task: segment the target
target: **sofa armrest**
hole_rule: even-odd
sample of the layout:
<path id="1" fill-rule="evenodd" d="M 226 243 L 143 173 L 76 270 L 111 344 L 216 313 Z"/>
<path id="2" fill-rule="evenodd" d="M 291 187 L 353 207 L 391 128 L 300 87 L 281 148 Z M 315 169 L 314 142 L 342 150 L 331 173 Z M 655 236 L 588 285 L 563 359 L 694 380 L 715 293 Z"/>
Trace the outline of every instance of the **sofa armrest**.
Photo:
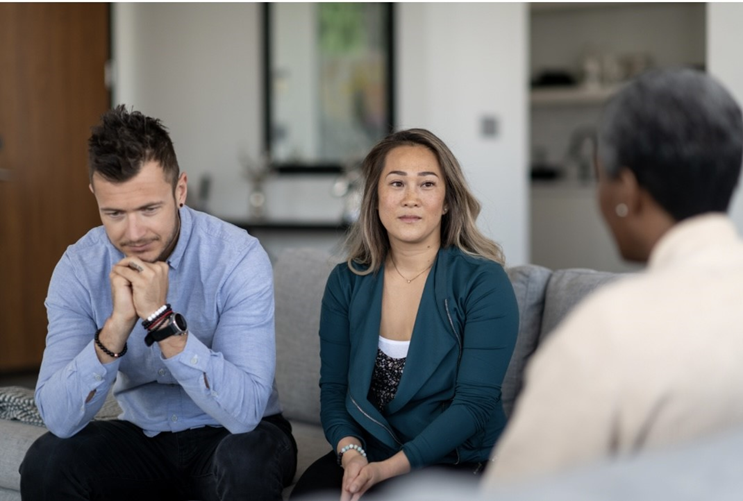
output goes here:
<path id="1" fill-rule="evenodd" d="M 519 331 L 513 354 L 503 381 L 502 392 L 502 402 L 506 415 L 510 416 L 515 400 L 521 390 L 524 369 L 529 358 L 537 348 L 541 328 L 546 286 L 552 273 L 549 269 L 534 265 L 520 265 L 506 270 L 513 287 L 519 310 Z"/>

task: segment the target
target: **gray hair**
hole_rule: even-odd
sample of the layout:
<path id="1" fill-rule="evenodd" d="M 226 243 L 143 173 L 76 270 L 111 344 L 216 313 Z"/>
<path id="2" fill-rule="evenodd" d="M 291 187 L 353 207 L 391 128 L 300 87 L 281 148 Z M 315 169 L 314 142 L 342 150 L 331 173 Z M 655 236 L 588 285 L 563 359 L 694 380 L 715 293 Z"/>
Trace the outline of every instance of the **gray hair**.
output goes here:
<path id="1" fill-rule="evenodd" d="M 678 69 L 648 71 L 630 83 L 609 102 L 604 109 L 598 135 L 598 155 L 604 170 L 609 177 L 616 178 L 622 169 L 627 168 L 634 173 L 638 181 L 677 221 L 705 212 L 726 212 L 740 174 L 743 151 L 743 122 L 740 108 L 727 90 L 717 81 L 700 70 Z"/>

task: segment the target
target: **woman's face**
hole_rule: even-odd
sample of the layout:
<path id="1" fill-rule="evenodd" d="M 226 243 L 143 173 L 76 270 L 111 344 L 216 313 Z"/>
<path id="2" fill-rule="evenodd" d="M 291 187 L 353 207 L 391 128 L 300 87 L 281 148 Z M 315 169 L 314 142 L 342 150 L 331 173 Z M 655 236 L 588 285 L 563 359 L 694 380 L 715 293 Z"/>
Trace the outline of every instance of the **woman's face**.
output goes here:
<path id="1" fill-rule="evenodd" d="M 441 220 L 445 210 L 444 206 L 446 191 L 445 182 L 441 169 L 435 156 L 428 148 L 419 145 L 409 146 L 397 146 L 388 153 L 378 186 L 378 211 L 380 219 L 387 232 L 391 244 L 422 244 L 428 247 L 440 247 Z"/>

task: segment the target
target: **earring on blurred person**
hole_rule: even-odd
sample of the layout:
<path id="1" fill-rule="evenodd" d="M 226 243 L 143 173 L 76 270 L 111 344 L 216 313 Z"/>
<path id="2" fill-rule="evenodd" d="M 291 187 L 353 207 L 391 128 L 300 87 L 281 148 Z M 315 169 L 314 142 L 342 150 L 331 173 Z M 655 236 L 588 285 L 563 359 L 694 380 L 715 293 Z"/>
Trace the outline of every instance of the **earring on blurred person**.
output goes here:
<path id="1" fill-rule="evenodd" d="M 623 218 L 627 216 L 629 211 L 627 205 L 623 203 L 619 203 L 615 208 L 615 211 L 618 217 Z"/>

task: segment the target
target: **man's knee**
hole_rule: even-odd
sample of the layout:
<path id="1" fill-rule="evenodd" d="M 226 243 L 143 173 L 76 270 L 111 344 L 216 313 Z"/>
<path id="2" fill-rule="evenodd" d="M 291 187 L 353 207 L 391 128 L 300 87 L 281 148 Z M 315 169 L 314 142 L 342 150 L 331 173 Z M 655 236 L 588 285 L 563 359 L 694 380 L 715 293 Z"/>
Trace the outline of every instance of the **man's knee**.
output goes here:
<path id="1" fill-rule="evenodd" d="M 265 467 L 274 452 L 280 453 L 274 449 L 280 445 L 272 434 L 263 427 L 259 426 L 255 430 L 245 433 L 227 435 L 220 443 L 215 452 L 214 464 L 219 467 L 228 467 L 239 465 L 239 470 L 245 471 L 246 469 L 252 471 L 257 468 Z"/>
<path id="2" fill-rule="evenodd" d="M 36 491 L 44 486 L 50 485 L 58 489 L 60 485 L 70 485 L 71 489 L 77 491 L 93 476 L 93 472 L 101 466 L 103 457 L 107 456 L 110 434 L 119 429 L 109 430 L 114 424 L 103 422 L 92 422 L 74 436 L 67 438 L 60 438 L 48 432 L 37 439 L 28 450 L 19 469 L 21 476 L 21 493 L 25 490 Z"/>
<path id="3" fill-rule="evenodd" d="M 71 440 L 57 437 L 48 431 L 36 440 L 28 450 L 19 468 L 19 472 L 21 476 L 21 492 L 40 491 L 45 491 L 47 485 L 58 485 L 60 479 L 67 476 L 64 468 L 75 464 L 75 447 Z"/>
<path id="4" fill-rule="evenodd" d="M 239 484 L 244 488 L 259 488 L 280 489 L 292 480 L 296 466 L 296 456 L 291 441 L 284 433 L 272 424 L 259 425 L 253 432 L 228 435 L 222 440 L 216 450 L 213 462 L 215 474 L 221 483 L 226 481 L 233 484 Z"/>
<path id="5" fill-rule="evenodd" d="M 40 466 L 42 470 L 49 465 L 59 461 L 63 466 L 68 453 L 66 446 L 68 442 L 64 439 L 60 439 L 51 433 L 47 432 L 36 440 L 28 450 L 20 467 L 20 472 L 22 475 L 27 474 L 32 474 L 36 468 Z"/>

